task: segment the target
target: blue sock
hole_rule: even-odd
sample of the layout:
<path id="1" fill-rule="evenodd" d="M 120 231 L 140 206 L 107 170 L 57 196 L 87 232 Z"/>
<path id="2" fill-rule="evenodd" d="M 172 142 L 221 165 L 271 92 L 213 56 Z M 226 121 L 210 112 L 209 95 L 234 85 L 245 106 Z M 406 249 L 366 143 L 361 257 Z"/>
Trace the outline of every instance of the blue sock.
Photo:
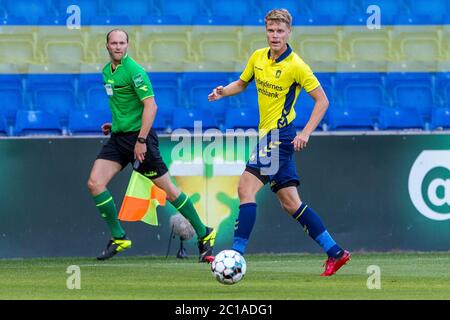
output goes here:
<path id="1" fill-rule="evenodd" d="M 248 241 L 256 219 L 256 203 L 248 203 L 240 205 L 239 210 L 240 208 L 238 219 L 236 220 L 234 237 L 232 249 L 241 253 L 244 254 Z"/>
<path id="2" fill-rule="evenodd" d="M 296 220 L 302 225 L 306 233 L 320 245 L 329 257 L 338 258 L 343 252 L 342 248 L 338 246 L 326 229 L 323 224 L 319 216 L 310 208 L 306 204 L 302 203 L 301 207 L 291 216 Z"/>

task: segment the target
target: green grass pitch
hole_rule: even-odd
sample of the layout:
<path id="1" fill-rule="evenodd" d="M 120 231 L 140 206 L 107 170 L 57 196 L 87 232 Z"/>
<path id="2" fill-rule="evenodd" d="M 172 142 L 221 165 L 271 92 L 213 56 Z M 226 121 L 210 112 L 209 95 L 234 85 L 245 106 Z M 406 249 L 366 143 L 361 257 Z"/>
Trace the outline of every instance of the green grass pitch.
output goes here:
<path id="1" fill-rule="evenodd" d="M 182 261 L 173 257 L 125 257 L 117 256 L 109 261 L 99 262 L 92 258 L 0 259 L 0 299 L 120 299 L 183 300 L 210 299 L 221 300 L 266 299 L 275 300 L 296 299 L 450 299 L 450 276 L 448 269 L 450 262 L 450 253 L 354 253 L 351 261 L 332 277 L 319 277 L 324 259 L 323 255 L 309 254 L 299 254 L 247 255 L 247 273 L 243 280 L 237 284 L 229 286 L 220 284 L 213 278 L 208 265 L 197 263 L 194 256 Z M 366 285 L 370 275 L 366 269 L 372 265 L 379 266 L 381 273 L 381 288 L 369 290 Z M 72 275 L 65 272 L 70 265 L 80 266 L 80 289 L 67 289 L 67 279 Z"/>

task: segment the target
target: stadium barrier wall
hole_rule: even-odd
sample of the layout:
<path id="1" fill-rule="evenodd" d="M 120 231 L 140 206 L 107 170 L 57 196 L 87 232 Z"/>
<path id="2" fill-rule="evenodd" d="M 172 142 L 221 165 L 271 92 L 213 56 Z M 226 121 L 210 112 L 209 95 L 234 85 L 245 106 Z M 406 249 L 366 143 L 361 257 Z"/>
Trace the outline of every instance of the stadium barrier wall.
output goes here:
<path id="1" fill-rule="evenodd" d="M 297 153 L 295 159 L 301 182 L 299 187 L 302 199 L 319 213 L 330 232 L 339 243 L 353 251 L 390 251 L 397 250 L 448 251 L 450 243 L 450 134 L 402 134 L 398 135 L 317 135 L 312 137 L 306 151 Z M 101 251 L 109 238 L 106 225 L 97 211 L 86 186 L 91 165 L 106 138 L 72 138 L 0 139 L 0 163 L 2 182 L 0 186 L 0 258 L 67 256 L 94 256 Z M 217 150 L 212 153 L 215 162 L 211 164 L 195 158 L 187 152 L 180 161 L 172 161 L 172 155 L 179 142 L 163 136 L 160 140 L 161 152 L 175 180 L 182 190 L 191 196 L 202 218 L 208 224 L 219 228 L 216 251 L 231 246 L 234 223 L 238 213 L 237 183 L 243 168 L 243 161 L 248 155 L 229 148 L 231 158 Z M 283 212 L 275 195 L 265 186 L 258 195 L 258 215 L 247 253 L 292 252 L 320 252 L 320 248 L 304 232 L 300 225 Z M 153 227 L 141 222 L 122 222 L 133 243 L 133 248 L 123 255 L 166 255 L 170 235 L 170 216 L 176 212 L 170 204 L 158 208 L 159 226 Z M 117 207 L 121 205 L 131 171 L 130 165 L 112 181 L 109 188 L 115 198 Z M 197 255 L 195 238 L 186 242 L 187 254 L 194 259 Z M 179 243 L 178 238 L 172 241 L 170 255 L 176 255 Z M 203 141 L 199 148 L 204 151 L 211 150 L 211 141 Z"/>

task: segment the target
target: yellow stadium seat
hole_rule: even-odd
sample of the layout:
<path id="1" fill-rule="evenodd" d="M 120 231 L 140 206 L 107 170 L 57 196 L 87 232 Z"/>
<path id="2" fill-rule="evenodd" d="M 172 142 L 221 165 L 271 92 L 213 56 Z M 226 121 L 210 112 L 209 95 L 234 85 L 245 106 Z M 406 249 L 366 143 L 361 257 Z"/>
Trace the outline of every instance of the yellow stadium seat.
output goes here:
<path id="1" fill-rule="evenodd" d="M 238 62 L 242 61 L 245 57 L 241 54 L 240 43 L 235 39 L 226 39 L 221 38 L 217 39 L 205 39 L 199 42 L 199 61 L 216 61 L 220 62 L 223 61 Z"/>
<path id="2" fill-rule="evenodd" d="M 8 40 L 0 38 L 0 47 L 1 57 L 2 63 L 20 64 L 27 63 L 37 63 L 38 59 L 36 56 L 33 44 L 30 40 Z"/>
<path id="3" fill-rule="evenodd" d="M 436 27 L 424 26 L 417 26 L 405 27 L 394 27 L 392 41 L 396 53 L 396 57 L 398 60 L 413 61 L 420 61 L 431 62 L 443 59 L 443 52 L 438 29 Z"/>
<path id="4" fill-rule="evenodd" d="M 82 42 L 74 41 L 47 41 L 45 45 L 45 50 L 44 63 L 64 63 L 71 64 L 76 63 L 81 64 L 86 63 L 90 63 L 94 62 L 94 57 L 86 53 Z"/>
<path id="5" fill-rule="evenodd" d="M 158 63 L 158 61 L 179 62 L 188 62 L 193 60 L 189 44 L 187 40 L 183 39 L 170 39 L 164 38 L 162 39 L 155 39 L 151 40 L 148 44 L 148 49 L 145 53 L 147 58 L 147 62 L 151 63 L 154 62 Z"/>

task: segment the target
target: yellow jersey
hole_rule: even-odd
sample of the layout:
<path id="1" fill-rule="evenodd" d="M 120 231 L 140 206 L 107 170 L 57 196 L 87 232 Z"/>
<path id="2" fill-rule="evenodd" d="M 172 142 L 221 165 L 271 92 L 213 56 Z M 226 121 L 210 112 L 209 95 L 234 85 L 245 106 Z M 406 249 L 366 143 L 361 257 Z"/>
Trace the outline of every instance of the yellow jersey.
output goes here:
<path id="1" fill-rule="evenodd" d="M 258 103 L 260 116 L 259 125 L 260 132 L 267 132 L 276 128 L 280 129 L 288 125 L 294 120 L 296 115 L 294 107 L 299 94 L 303 87 L 308 93 L 321 85 L 308 65 L 287 45 L 287 49 L 280 57 L 275 60 L 271 60 L 269 47 L 256 50 L 250 58 L 245 69 L 241 74 L 240 79 L 245 82 L 251 82 L 254 78 L 258 94 Z"/>

